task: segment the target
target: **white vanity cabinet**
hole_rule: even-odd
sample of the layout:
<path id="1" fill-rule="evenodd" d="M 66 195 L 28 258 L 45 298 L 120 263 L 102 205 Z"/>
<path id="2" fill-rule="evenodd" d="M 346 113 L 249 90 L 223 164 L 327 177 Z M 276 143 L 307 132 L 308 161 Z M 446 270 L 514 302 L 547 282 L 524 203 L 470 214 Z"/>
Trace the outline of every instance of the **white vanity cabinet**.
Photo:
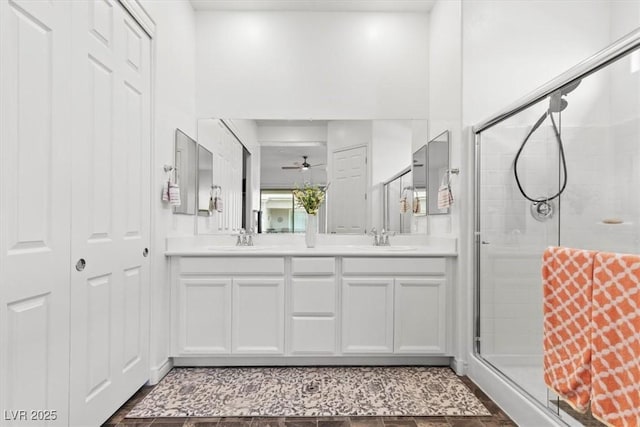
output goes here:
<path id="1" fill-rule="evenodd" d="M 172 291 L 171 300 L 172 320 L 171 355 L 176 363 L 229 364 L 246 364 L 313 363 L 426 363 L 430 360 L 443 359 L 452 354 L 450 293 L 452 265 L 445 257 L 404 256 L 371 256 L 316 254 L 301 255 L 276 253 L 268 256 L 217 255 L 213 256 L 183 255 L 171 257 Z"/>
<path id="2" fill-rule="evenodd" d="M 342 318 L 342 352 L 347 353 L 384 353 L 445 355 L 447 351 L 446 341 L 447 309 L 446 289 L 447 285 L 447 264 L 445 258 L 344 258 L 342 265 L 342 289 L 343 295 Z"/>
<path id="3" fill-rule="evenodd" d="M 228 257 L 172 257 L 172 356 L 220 355 L 229 354 L 284 354 L 284 257 L 255 257 L 250 258 Z"/>

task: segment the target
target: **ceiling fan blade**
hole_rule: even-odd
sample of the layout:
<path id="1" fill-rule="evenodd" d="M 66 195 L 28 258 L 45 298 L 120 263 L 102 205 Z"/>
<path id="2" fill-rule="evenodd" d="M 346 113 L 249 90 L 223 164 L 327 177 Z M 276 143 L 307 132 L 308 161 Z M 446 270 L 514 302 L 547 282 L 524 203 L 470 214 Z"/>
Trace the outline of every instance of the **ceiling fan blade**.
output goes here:
<path id="1" fill-rule="evenodd" d="M 326 164 L 314 164 L 309 166 L 310 167 L 318 167 L 325 166 L 326 168 Z"/>
<path id="2" fill-rule="evenodd" d="M 291 170 L 300 169 L 300 167 L 298 166 L 282 166 L 281 168 L 284 170 Z"/>

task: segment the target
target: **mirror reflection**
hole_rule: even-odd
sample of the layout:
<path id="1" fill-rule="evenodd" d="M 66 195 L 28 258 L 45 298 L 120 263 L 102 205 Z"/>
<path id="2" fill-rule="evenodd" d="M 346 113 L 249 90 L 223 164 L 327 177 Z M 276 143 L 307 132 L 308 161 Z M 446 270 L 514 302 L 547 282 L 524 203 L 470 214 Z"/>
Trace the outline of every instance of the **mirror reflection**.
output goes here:
<path id="1" fill-rule="evenodd" d="M 449 132 L 445 131 L 427 143 L 426 148 L 428 194 L 427 201 L 427 214 L 431 215 L 446 214 L 450 213 L 450 208 L 438 209 L 438 193 L 439 189 L 442 185 L 447 184 L 450 178 L 449 169 Z"/>
<path id="2" fill-rule="evenodd" d="M 213 156 L 211 152 L 199 144 L 198 149 L 198 214 L 202 216 L 209 216 L 213 214 L 214 206 L 214 200 L 213 171 Z"/>
<path id="3" fill-rule="evenodd" d="M 426 145 L 417 150 L 413 155 L 412 162 L 413 196 L 411 210 L 414 216 L 424 216 L 427 212 L 427 176 L 428 172 L 427 167 L 427 147 Z"/>
<path id="4" fill-rule="evenodd" d="M 214 185 L 223 182 L 217 176 L 218 152 L 227 152 L 210 141 L 224 142 L 226 138 L 213 138 L 228 123 L 243 123 L 243 132 L 238 135 L 241 144 L 251 147 L 252 159 L 246 170 L 254 170 L 260 176 L 249 187 L 242 177 L 229 174 L 223 186 L 222 197 L 232 202 L 234 196 L 226 191 L 237 184 L 248 200 L 256 200 L 248 227 L 259 229 L 263 233 L 300 233 L 305 231 L 306 214 L 303 209 L 296 206 L 292 190 L 310 185 L 328 189 L 326 198 L 318 214 L 319 233 L 351 234 L 366 234 L 376 227 L 379 231 L 387 226 L 384 217 L 389 215 L 383 206 L 383 198 L 392 197 L 398 201 L 403 193 L 402 187 L 397 190 L 397 195 L 389 196 L 384 184 L 405 169 L 410 173 L 403 178 L 402 186 L 410 186 L 412 153 L 425 144 L 427 132 L 427 120 L 277 120 L 201 119 L 198 132 L 202 144 L 214 152 L 213 169 Z M 214 219 L 220 216 L 240 214 L 240 210 L 228 208 L 226 204 L 223 214 L 214 212 L 213 219 L 201 227 L 224 233 L 227 228 L 214 226 Z M 417 229 L 407 217 L 397 232 L 409 232 Z M 413 199 L 413 190 L 406 190 L 407 198 Z M 235 164 L 229 163 L 227 169 L 236 169 Z M 236 229 L 230 226 L 229 233 Z M 230 162 L 234 159 L 227 156 Z"/>
<path id="5" fill-rule="evenodd" d="M 181 214 L 195 215 L 196 211 L 196 185 L 197 163 L 197 144 L 195 140 L 191 138 L 179 129 L 176 129 L 175 136 L 175 179 L 180 191 L 180 198 L 181 204 L 174 207 L 174 213 Z"/>
<path id="6" fill-rule="evenodd" d="M 291 191 L 306 184 L 322 187 L 329 185 L 327 198 L 319 213 L 319 232 L 342 234 L 363 234 L 375 227 L 379 229 L 384 228 L 383 213 L 384 182 L 399 171 L 410 166 L 413 147 L 423 145 L 426 139 L 426 120 L 257 120 L 257 135 L 261 153 L 261 204 L 263 232 L 283 233 L 304 231 L 306 217 L 303 210 L 296 208 Z M 404 230 L 408 232 L 410 228 L 408 223 Z"/>

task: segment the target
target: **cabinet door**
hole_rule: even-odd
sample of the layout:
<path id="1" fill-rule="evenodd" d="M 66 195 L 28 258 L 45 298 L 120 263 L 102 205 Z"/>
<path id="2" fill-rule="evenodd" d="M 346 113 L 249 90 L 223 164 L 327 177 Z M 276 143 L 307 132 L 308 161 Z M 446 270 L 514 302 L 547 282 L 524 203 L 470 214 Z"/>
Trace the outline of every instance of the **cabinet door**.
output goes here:
<path id="1" fill-rule="evenodd" d="M 232 337 L 233 353 L 242 354 L 282 354 L 284 341 L 284 280 L 280 278 L 250 278 L 245 279 L 233 279 L 233 306 Z"/>
<path id="2" fill-rule="evenodd" d="M 175 352 L 179 355 L 206 354 L 223 354 L 230 353 L 231 343 L 231 278 L 207 278 L 195 279 L 179 279 L 177 294 L 178 299 L 177 316 L 178 322 L 174 345 Z"/>
<path id="3" fill-rule="evenodd" d="M 342 309 L 343 319 L 342 345 L 344 353 L 389 353 L 393 351 L 393 278 L 344 278 L 343 283 L 343 305 Z"/>
<path id="4" fill-rule="evenodd" d="M 400 278 L 395 279 L 395 294 L 394 349 L 396 353 L 445 353 L 445 277 L 422 279 Z"/>

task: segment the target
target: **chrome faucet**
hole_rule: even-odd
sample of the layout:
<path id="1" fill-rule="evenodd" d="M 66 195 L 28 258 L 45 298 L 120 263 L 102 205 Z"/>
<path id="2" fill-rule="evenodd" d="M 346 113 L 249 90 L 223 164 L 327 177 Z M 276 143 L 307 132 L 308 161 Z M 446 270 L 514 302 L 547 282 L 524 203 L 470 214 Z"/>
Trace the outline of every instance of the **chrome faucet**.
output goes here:
<path id="1" fill-rule="evenodd" d="M 390 242 L 389 237 L 395 233 L 391 232 L 387 232 L 384 228 L 382 229 L 380 234 L 378 234 L 377 230 L 374 226 L 369 233 L 371 235 L 374 237 L 373 245 L 376 246 L 390 246 Z"/>
<path id="2" fill-rule="evenodd" d="M 255 234 L 252 227 L 248 232 L 243 228 L 242 227 L 237 235 L 236 247 L 237 246 L 254 246 L 253 239 L 253 237 Z"/>
<path id="3" fill-rule="evenodd" d="M 374 239 L 373 244 L 375 246 L 379 246 L 380 244 L 380 236 L 378 233 L 376 228 L 374 227 L 373 227 L 368 234 L 373 236 Z"/>
<path id="4" fill-rule="evenodd" d="M 389 235 L 390 235 L 389 232 L 385 231 L 385 229 L 382 229 L 378 245 L 381 246 L 390 246 Z"/>
<path id="5" fill-rule="evenodd" d="M 246 246 L 246 238 L 245 231 L 242 227 L 237 235 L 236 247 L 237 246 Z"/>

